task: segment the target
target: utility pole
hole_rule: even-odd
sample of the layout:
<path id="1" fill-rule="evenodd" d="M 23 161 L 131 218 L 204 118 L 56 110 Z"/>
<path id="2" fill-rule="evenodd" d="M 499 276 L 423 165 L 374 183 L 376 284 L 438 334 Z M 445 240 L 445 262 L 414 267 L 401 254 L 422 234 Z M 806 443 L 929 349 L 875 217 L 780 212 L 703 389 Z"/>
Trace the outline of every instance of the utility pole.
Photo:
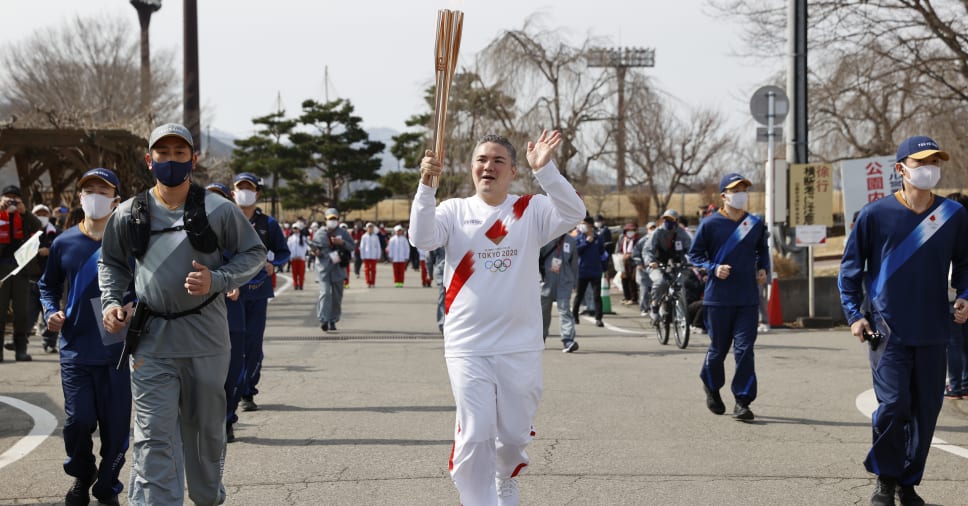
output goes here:
<path id="1" fill-rule="evenodd" d="M 620 48 L 592 48 L 587 55 L 588 67 L 607 67 L 616 69 L 618 102 L 617 107 L 616 130 L 617 157 L 616 164 L 616 191 L 621 192 L 625 191 L 626 168 L 625 164 L 626 144 L 625 117 L 625 76 L 628 68 L 637 67 L 654 67 L 654 56 L 655 52 L 653 48 L 634 48 L 624 47 Z"/>
<path id="2" fill-rule="evenodd" d="M 787 76 L 787 94 L 791 100 L 793 113 L 788 116 L 786 125 L 789 136 L 786 158 L 788 163 L 808 163 L 807 94 L 807 0 L 788 0 L 788 41 L 790 57 Z"/>
<path id="3" fill-rule="evenodd" d="M 152 93 L 151 84 L 149 30 L 151 15 L 161 8 L 161 0 L 131 0 L 130 3 L 137 10 L 141 32 L 140 42 L 141 58 L 140 95 L 142 112 L 145 116 L 145 120 L 150 128 L 151 118 L 151 95 Z"/>
<path id="4" fill-rule="evenodd" d="M 184 0 L 183 28 L 184 46 L 184 57 L 183 76 L 184 80 L 183 95 L 183 120 L 185 125 L 191 133 L 195 144 L 195 152 L 201 151 L 200 103 L 199 82 L 198 38 L 197 0 Z"/>

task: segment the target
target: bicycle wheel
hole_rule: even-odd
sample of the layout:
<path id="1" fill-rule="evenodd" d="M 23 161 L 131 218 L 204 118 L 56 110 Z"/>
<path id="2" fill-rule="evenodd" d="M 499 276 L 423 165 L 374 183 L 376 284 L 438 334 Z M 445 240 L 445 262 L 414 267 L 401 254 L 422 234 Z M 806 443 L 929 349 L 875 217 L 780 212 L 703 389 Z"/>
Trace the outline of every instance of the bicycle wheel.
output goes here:
<path id="1" fill-rule="evenodd" d="M 669 330 L 668 313 L 666 310 L 666 314 L 661 315 L 658 319 L 653 322 L 653 324 L 656 330 L 658 342 L 663 345 L 668 344 L 669 338 Z M 667 303 L 664 299 L 661 304 L 663 307 L 667 307 Z"/>
<path id="2" fill-rule="evenodd" d="M 685 349 L 688 345 L 690 329 L 688 319 L 688 314 L 684 290 L 680 290 L 675 305 L 674 325 L 676 345 L 681 349 Z"/>

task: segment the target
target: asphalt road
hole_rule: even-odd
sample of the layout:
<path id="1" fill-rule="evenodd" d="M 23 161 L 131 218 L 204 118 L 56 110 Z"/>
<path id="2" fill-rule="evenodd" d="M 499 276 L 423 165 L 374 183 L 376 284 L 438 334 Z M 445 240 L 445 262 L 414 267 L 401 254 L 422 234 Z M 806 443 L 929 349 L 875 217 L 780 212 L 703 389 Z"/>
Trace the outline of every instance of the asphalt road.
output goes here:
<path id="1" fill-rule="evenodd" d="M 871 438 L 869 419 L 856 407 L 871 384 L 864 347 L 842 329 L 831 331 L 775 330 L 760 336 L 756 350 L 760 393 L 754 423 L 743 423 L 707 412 L 698 375 L 708 338 L 696 335 L 687 350 L 659 345 L 639 313 L 619 305 L 619 292 L 612 290 L 616 315 L 606 315 L 607 328 L 596 328 L 589 319 L 578 326 L 580 352 L 561 354 L 559 341 L 551 337 L 544 358 L 545 393 L 535 424 L 538 433 L 530 448 L 532 463 L 520 480 L 522 505 L 828 505 L 867 504 L 874 481 L 861 465 Z M 419 288 L 419 274 L 409 270 L 407 288 L 392 288 L 389 264 L 380 264 L 378 288 L 368 289 L 356 278 L 347 289 L 339 331 L 323 334 L 314 317 L 316 283 L 307 280 L 306 291 L 290 291 L 286 278 L 280 277 L 280 295 L 271 303 L 259 410 L 241 414 L 236 443 L 229 444 L 224 481 L 230 494 L 227 505 L 455 505 L 459 501 L 447 473 L 453 426 L 453 403 L 442 356 L 442 344 L 433 317 L 437 288 Z M 27 437 L 34 424 L 29 414 L 0 401 L 0 454 L 0 500 L 0 504 L 60 504 L 72 480 L 63 473 L 63 403 L 56 355 L 44 355 L 35 337 L 31 344 L 34 363 L 0 363 L 0 394 L 53 413 L 58 427 L 48 436 Z M 967 505 L 968 497 L 968 400 L 946 402 L 936 435 L 965 456 L 933 448 L 920 492 L 930 504 Z M 26 441 L 39 443 L 21 458 L 10 454 Z"/>

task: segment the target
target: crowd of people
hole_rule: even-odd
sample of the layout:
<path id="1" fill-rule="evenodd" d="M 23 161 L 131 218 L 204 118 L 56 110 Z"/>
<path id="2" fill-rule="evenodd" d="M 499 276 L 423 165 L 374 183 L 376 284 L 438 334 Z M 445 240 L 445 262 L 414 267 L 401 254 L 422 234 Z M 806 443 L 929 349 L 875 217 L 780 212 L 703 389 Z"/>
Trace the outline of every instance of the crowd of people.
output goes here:
<path id="1" fill-rule="evenodd" d="M 526 159 L 545 195 L 515 196 L 508 191 L 518 171 L 516 149 L 503 137 L 487 136 L 477 144 L 471 166 L 475 195 L 437 203 L 432 182 L 442 171 L 435 152 L 425 153 L 409 226 L 345 222 L 336 208 L 326 209 L 323 223 L 281 223 L 258 207 L 264 182 L 253 173 L 238 173 L 229 185 L 216 182 L 202 188 L 190 182 L 198 158 L 191 135 L 183 125 L 167 124 L 152 131 L 144 163 L 157 180 L 153 188 L 133 196 L 124 196 L 115 172 L 95 167 L 78 179 L 79 211 L 38 204 L 27 214 L 19 187 L 3 188 L 0 214 L 0 308 L 12 307 L 14 338 L 4 345 L 20 363 L 32 360 L 26 349 L 31 327 L 42 314 L 41 341 L 46 352 L 59 352 L 65 411 L 65 472 L 75 480 L 65 497 L 66 504 L 116 504 L 124 486 L 118 477 L 130 446 L 132 463 L 127 492 L 131 504 L 180 504 L 183 481 L 196 504 L 220 504 L 226 499 L 221 472 L 240 412 L 257 410 L 268 302 L 275 294 L 276 272 L 291 271 L 293 290 L 304 290 L 306 269 L 313 269 L 318 290 L 316 313 L 322 332 L 335 332 L 341 319 L 343 293 L 353 277 L 374 289 L 381 262 L 393 271 L 393 287 L 403 287 L 408 267 L 420 273 L 422 287 L 438 286 L 436 322 L 444 337 L 444 355 L 457 409 L 450 472 L 464 504 L 517 504 L 517 476 L 530 462 L 525 450 L 535 431 L 532 422 L 542 394 L 541 357 L 549 332 L 552 304 L 557 307 L 562 352 L 579 351 L 576 330 L 583 312 L 603 328 L 602 281 L 618 278 L 625 304 L 649 319 L 661 318 L 659 300 L 668 290 L 671 273 L 683 280 L 691 323 L 709 334 L 710 344 L 698 373 L 710 412 L 724 415 L 725 359 L 732 348 L 736 366 L 730 386 L 735 420 L 754 420 L 751 405 L 758 395 L 753 346 L 763 328 L 761 290 L 771 270 L 765 223 L 747 210 L 750 180 L 735 172 L 721 178 L 718 207 L 704 212 L 696 230 L 672 208 L 641 229 L 636 222 L 625 222 L 617 239 L 601 215 L 594 217 L 551 161 L 561 134 L 544 132 L 527 147 Z M 965 363 L 968 310 L 968 247 L 954 239 L 968 232 L 968 196 L 934 196 L 937 167 L 949 157 L 928 137 L 914 137 L 899 145 L 896 169 L 905 182 L 896 196 L 863 208 L 846 246 L 839 284 L 852 334 L 871 343 L 871 366 L 879 407 L 873 419 L 874 442 L 864 465 L 879 478 L 871 504 L 921 504 L 917 492 L 942 399 L 968 397 L 968 368 Z M 933 317 L 911 321 L 902 317 L 911 301 L 901 295 L 914 278 L 929 285 L 917 311 Z M 19 266 L 13 253 L 37 233 L 38 253 L 28 266 Z M 505 301 L 498 315 L 475 303 L 482 292 Z M 95 428 L 99 429 L 101 463 L 93 455 Z M 900 251 L 892 257 L 873 244 Z M 0 328 L 4 328 L 7 311 L 0 311 Z"/>

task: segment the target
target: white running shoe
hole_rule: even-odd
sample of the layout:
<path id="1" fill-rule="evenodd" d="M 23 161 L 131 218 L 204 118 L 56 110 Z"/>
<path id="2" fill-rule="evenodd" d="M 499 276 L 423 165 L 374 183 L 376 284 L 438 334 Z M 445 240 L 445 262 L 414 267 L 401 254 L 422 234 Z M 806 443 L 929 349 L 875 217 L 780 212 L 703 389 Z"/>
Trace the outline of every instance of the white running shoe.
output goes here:
<path id="1" fill-rule="evenodd" d="M 519 506 L 519 501 L 518 484 L 516 478 L 510 478 L 506 479 L 496 478 L 498 501 L 498 506 Z"/>
<path id="2" fill-rule="evenodd" d="M 765 323 L 761 323 L 758 327 L 758 333 L 768 333 L 771 329 L 770 325 Z"/>

